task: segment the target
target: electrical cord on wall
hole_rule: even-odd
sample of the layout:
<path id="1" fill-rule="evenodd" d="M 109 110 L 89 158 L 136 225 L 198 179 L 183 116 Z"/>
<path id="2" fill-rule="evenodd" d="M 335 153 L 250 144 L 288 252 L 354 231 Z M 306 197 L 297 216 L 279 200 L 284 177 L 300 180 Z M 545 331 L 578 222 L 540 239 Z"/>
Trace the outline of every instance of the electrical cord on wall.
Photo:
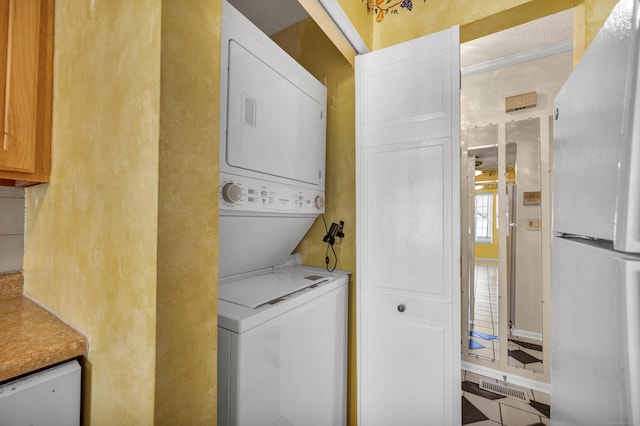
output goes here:
<path id="1" fill-rule="evenodd" d="M 327 244 L 326 255 L 325 259 L 326 267 L 326 268 L 328 272 L 332 272 L 334 271 L 336 267 L 338 262 L 338 258 L 335 251 L 333 247 L 333 245 Z M 333 267 L 330 268 L 329 265 L 330 260 L 329 255 L 329 247 L 333 253 L 335 259 Z"/>
<path id="2" fill-rule="evenodd" d="M 327 246 L 325 256 L 325 262 L 326 268 L 328 272 L 333 272 L 336 268 L 338 261 L 338 257 L 333 246 L 336 242 L 336 238 L 339 238 L 339 242 L 336 244 L 341 244 L 344 236 L 343 229 L 344 225 L 344 221 L 340 221 L 340 224 L 332 223 L 331 227 L 327 230 L 327 224 L 323 213 L 322 217 L 325 229 L 326 234 L 322 241 L 327 243 Z M 334 262 L 333 267 L 328 266 L 330 265 L 329 249 L 331 249 L 334 258 Z"/>

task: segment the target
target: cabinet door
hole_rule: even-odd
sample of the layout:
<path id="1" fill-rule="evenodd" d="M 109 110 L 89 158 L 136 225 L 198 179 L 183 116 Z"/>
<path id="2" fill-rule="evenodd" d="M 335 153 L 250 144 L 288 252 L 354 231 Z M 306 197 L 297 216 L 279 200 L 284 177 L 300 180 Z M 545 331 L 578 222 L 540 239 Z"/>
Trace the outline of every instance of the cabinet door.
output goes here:
<path id="1" fill-rule="evenodd" d="M 40 0 L 1 0 L 0 10 L 5 14 L 0 18 L 2 22 L 2 37 L 6 42 L 3 54 L 5 68 L 3 113 L 3 131 L 0 149 L 0 167 L 6 170 L 29 172 L 34 172 L 35 162 L 37 107 L 38 54 L 40 18 Z"/>
<path id="2" fill-rule="evenodd" d="M 13 185 L 20 186 L 49 181 L 51 165 L 52 74 L 53 68 L 53 28 L 54 0 L 0 0 L 0 185 Z"/>
<path id="3" fill-rule="evenodd" d="M 358 336 L 359 418 L 363 425 L 426 425 L 459 424 L 461 415 L 460 366 L 460 282 L 459 83 L 459 28 L 455 28 L 358 57 L 356 64 L 357 126 L 357 152 Z"/>
<path id="4" fill-rule="evenodd" d="M 360 294 L 364 307 L 359 315 L 361 335 L 360 344 L 360 420 L 362 425 L 376 425 L 380 426 L 395 425 L 454 425 L 460 423 L 460 389 L 459 374 L 453 374 L 452 368 L 460 368 L 459 360 L 460 344 L 456 339 L 451 322 L 443 319 L 451 316 L 451 307 L 432 303 L 428 300 L 383 292 L 370 291 Z"/>

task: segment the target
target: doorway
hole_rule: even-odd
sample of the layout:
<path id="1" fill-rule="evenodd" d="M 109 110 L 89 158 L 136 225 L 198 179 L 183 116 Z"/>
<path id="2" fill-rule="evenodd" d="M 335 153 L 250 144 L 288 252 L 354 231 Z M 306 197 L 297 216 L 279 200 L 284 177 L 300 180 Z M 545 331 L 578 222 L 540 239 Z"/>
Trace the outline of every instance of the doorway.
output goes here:
<path id="1" fill-rule="evenodd" d="M 462 254 L 463 275 L 462 300 L 463 368 L 490 370 L 498 378 L 517 376 L 536 382 L 548 388 L 549 371 L 543 366 L 550 361 L 549 339 L 549 308 L 550 280 L 550 179 L 549 174 L 551 134 L 550 117 L 553 111 L 553 99 L 573 68 L 572 41 L 573 12 L 569 10 L 543 19 L 565 28 L 566 39 L 552 45 L 522 52 L 482 63 L 464 62 L 478 53 L 471 42 L 461 46 L 462 78 L 461 102 L 462 194 L 463 217 Z M 506 97 L 533 92 L 536 102 L 528 108 L 506 112 Z M 514 40 L 505 34 L 497 33 L 498 40 Z M 480 40 L 479 45 L 492 45 L 487 40 Z"/>

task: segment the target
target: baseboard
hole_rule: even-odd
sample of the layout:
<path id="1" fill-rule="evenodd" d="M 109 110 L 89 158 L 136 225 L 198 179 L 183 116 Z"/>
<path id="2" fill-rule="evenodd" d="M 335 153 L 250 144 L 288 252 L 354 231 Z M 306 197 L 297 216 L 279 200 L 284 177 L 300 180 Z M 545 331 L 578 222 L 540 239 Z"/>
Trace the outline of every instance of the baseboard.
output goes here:
<path id="1" fill-rule="evenodd" d="M 476 364 L 466 361 L 462 361 L 461 365 L 464 370 L 498 380 L 507 383 L 509 383 L 526 388 L 538 391 L 543 392 L 549 395 L 551 394 L 551 388 L 550 384 L 526 378 L 509 373 Z"/>
<path id="2" fill-rule="evenodd" d="M 529 339 L 537 340 L 541 342 L 542 342 L 542 333 L 534 332 L 526 330 L 514 329 L 511 330 L 511 335 L 518 337 L 521 337 Z"/>

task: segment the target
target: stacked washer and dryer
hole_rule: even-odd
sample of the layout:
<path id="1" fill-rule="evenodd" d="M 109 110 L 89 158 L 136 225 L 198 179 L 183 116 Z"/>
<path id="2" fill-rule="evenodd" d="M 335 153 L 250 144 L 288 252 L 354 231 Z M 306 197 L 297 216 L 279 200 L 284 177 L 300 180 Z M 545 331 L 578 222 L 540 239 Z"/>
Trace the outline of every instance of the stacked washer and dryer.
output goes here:
<path id="1" fill-rule="evenodd" d="M 218 425 L 342 425 L 346 423 L 347 273 L 300 265 L 291 253 L 317 217 L 324 212 L 326 88 L 227 2 L 223 1 L 221 52 L 220 189 L 219 198 Z"/>

